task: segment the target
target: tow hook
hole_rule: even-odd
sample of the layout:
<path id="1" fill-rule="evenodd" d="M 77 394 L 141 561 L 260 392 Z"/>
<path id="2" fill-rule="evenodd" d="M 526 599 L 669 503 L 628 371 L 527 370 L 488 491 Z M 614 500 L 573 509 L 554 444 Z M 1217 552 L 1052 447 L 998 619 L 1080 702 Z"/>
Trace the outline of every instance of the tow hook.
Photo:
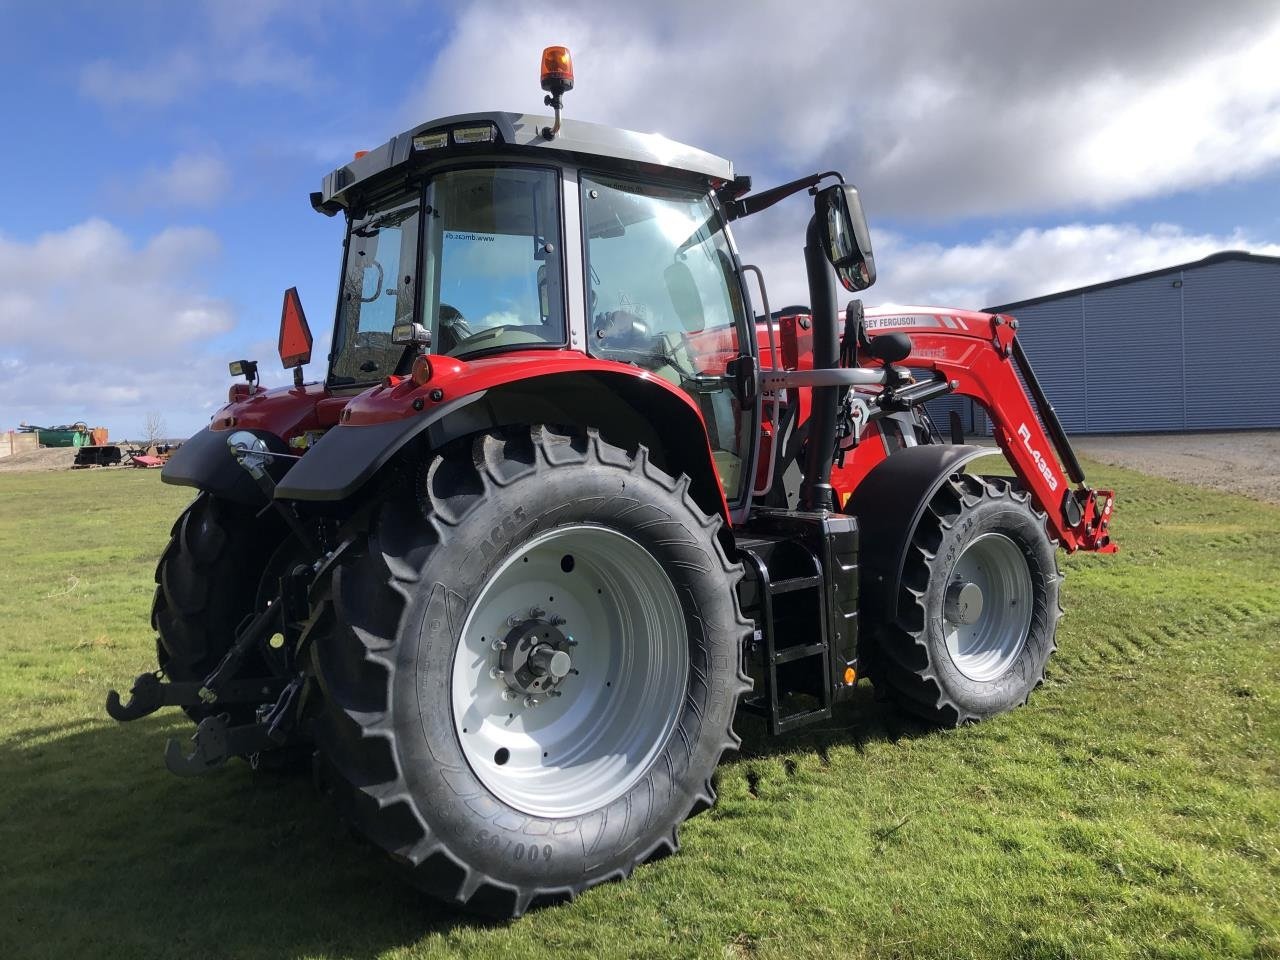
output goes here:
<path id="1" fill-rule="evenodd" d="M 143 673 L 135 679 L 127 701 L 123 701 L 117 690 L 107 691 L 106 712 L 117 722 L 129 722 L 149 715 L 166 706 L 196 706 L 210 702 L 223 704 L 263 702 L 279 696 L 284 688 L 284 681 L 278 678 L 264 678 L 237 680 L 227 683 L 220 688 L 212 701 L 208 701 L 201 693 L 206 689 L 203 682 L 162 682 L 159 672 Z"/>

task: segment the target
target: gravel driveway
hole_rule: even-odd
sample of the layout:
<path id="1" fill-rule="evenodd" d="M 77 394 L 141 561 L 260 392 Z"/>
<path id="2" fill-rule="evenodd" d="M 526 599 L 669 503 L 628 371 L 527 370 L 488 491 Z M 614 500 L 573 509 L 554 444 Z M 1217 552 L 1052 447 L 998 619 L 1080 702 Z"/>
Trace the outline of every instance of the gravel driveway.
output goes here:
<path id="1" fill-rule="evenodd" d="M 1274 504 L 1280 504 L 1280 430 L 1207 433 L 1072 437 L 1072 443 L 1082 457 L 1204 487 L 1237 493 Z"/>

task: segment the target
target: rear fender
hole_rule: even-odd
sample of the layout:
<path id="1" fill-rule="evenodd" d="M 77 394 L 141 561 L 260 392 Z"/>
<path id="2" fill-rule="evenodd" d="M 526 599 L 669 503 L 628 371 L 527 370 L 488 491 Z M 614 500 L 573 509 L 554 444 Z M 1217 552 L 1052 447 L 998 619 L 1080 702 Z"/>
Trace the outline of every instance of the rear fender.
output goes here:
<path id="1" fill-rule="evenodd" d="M 855 489 L 846 504 L 845 511 L 858 517 L 862 550 L 860 558 L 862 603 L 865 624 L 880 623 L 898 616 L 897 599 L 909 541 L 927 505 L 948 477 L 979 457 L 999 454 L 998 450 L 972 445 L 929 444 L 901 449 L 877 465 Z"/>
<path id="2" fill-rule="evenodd" d="M 672 476 L 689 475 L 691 496 L 703 511 L 729 518 L 701 415 L 684 393 L 660 380 L 627 371 L 596 369 L 545 374 L 507 382 L 468 394 L 413 417 L 357 425 L 343 424 L 327 432 L 285 476 L 276 491 L 276 498 L 309 501 L 342 501 L 355 495 L 403 450 L 437 449 L 455 439 L 494 428 L 541 423 L 599 430 L 603 438 L 628 450 L 640 443 L 649 449 L 651 461 Z"/>

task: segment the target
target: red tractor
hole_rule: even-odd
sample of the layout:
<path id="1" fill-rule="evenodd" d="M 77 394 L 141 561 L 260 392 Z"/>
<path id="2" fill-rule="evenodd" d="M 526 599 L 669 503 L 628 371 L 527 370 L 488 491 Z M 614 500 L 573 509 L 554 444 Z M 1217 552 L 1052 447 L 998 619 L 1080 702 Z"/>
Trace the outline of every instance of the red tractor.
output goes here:
<path id="1" fill-rule="evenodd" d="M 456 116 L 424 123 L 328 174 L 312 206 L 348 223 L 335 326 L 324 382 L 302 381 L 312 342 L 295 291 L 286 293 L 279 349 L 295 385 L 266 391 L 252 361 L 235 362 L 228 404 L 169 460 L 162 479 L 197 489 L 159 562 L 153 614 L 160 671 L 139 676 L 127 701 L 111 692 L 107 710 L 120 721 L 179 705 L 198 723 L 190 755 L 171 740 L 165 761 L 176 774 L 202 774 L 236 755 L 261 764 L 305 754 L 341 811 L 423 889 L 443 900 L 502 917 L 572 896 L 676 848 L 678 825 L 713 802 L 712 772 L 736 743 L 735 713 L 758 713 L 774 734 L 827 718 L 865 674 L 905 710 L 943 726 L 985 719 L 1022 703 L 1042 678 L 1060 614 L 1056 548 L 1110 551 L 1111 492 L 1091 490 L 1005 316 L 954 310 L 837 311 L 836 282 L 855 292 L 875 282 L 874 260 L 857 190 L 826 172 L 758 193 L 722 159 L 661 137 L 560 120 L 561 96 L 573 83 L 565 49 L 548 48 L 542 73 L 554 119 L 499 112 Z M 760 271 L 741 262 L 728 225 L 803 191 L 815 204 L 804 247 L 810 304 L 770 314 Z M 982 404 L 1016 478 L 971 475 L 965 464 L 994 450 L 939 435 L 923 404 L 952 393 Z"/>

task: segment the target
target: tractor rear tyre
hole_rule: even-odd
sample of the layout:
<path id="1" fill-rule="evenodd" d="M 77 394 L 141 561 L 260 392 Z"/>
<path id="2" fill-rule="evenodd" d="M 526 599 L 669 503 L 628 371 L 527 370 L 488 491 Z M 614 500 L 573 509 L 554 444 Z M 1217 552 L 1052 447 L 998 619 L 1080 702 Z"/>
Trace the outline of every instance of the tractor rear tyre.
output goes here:
<path id="1" fill-rule="evenodd" d="M 717 535 L 721 519 L 704 514 L 690 497 L 688 479 L 674 479 L 652 465 L 643 446 L 633 454 L 603 441 L 595 431 L 570 436 L 539 426 L 486 433 L 458 441 L 430 459 L 414 484 L 419 496 L 387 499 L 329 583 L 334 622 L 311 649 L 324 707 L 314 727 L 323 784 L 351 823 L 406 869 L 412 882 L 437 898 L 491 916 L 516 917 L 532 906 L 561 901 L 676 849 L 678 824 L 713 803 L 712 774 L 723 754 L 739 744 L 731 728 L 738 696 L 748 687 L 739 656 L 750 630 L 735 595 L 742 568 L 729 562 Z"/>
<path id="2" fill-rule="evenodd" d="M 201 492 L 179 517 L 172 528 L 171 538 L 157 565 L 151 623 L 157 634 L 158 663 L 166 676 L 175 681 L 201 681 L 217 666 L 234 641 L 236 628 L 246 616 L 254 612 L 261 579 L 270 557 L 284 536 L 280 525 L 269 518 L 256 519 L 254 509 Z M 197 706 L 183 708 L 196 723 L 212 713 L 229 712 L 237 723 L 252 719 L 252 706 L 234 708 Z M 260 673 L 264 667 L 260 658 L 250 657 L 241 671 Z"/>
<path id="3" fill-rule="evenodd" d="M 1047 534 L 1045 516 L 1033 507 L 1029 495 L 1004 478 L 957 474 L 952 475 L 929 501 L 908 544 L 895 620 L 879 633 L 872 661 L 873 680 L 901 709 L 936 725 L 955 726 L 992 717 L 1026 702 L 1032 690 L 1042 682 L 1047 661 L 1055 648 L 1061 578 L 1054 544 Z"/>

